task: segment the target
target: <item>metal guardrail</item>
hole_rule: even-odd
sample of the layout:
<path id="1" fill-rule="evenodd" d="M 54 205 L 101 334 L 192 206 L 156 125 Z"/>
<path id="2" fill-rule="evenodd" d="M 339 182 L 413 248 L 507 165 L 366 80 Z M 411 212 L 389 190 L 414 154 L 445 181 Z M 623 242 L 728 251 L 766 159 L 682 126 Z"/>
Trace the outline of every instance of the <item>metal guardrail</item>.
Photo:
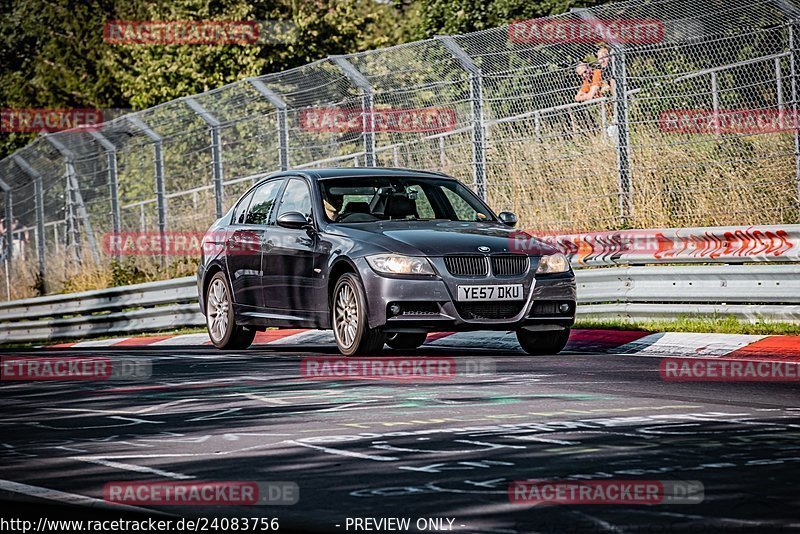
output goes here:
<path id="1" fill-rule="evenodd" d="M 197 304 L 196 277 L 184 277 L 167 281 L 153 282 L 87 292 L 56 295 L 0 303 L 0 343 L 30 342 L 156 331 L 204 325 L 204 321 Z"/>
<path id="2" fill-rule="evenodd" d="M 718 264 L 698 266 L 638 266 L 577 270 L 578 314 L 581 318 L 640 320 L 674 319 L 684 316 L 731 316 L 746 322 L 772 321 L 800 322 L 800 264 L 771 265 L 732 265 Z"/>
<path id="3" fill-rule="evenodd" d="M 731 315 L 745 321 L 800 321 L 800 264 L 732 265 L 719 264 L 698 266 L 636 266 L 576 270 L 578 289 L 578 315 L 583 318 L 673 319 L 686 315 Z M 197 305 L 196 279 L 192 276 L 176 279 L 94 291 L 20 300 L 0 304 L 0 343 L 29 342 L 134 333 L 201 326 L 205 323 Z"/>

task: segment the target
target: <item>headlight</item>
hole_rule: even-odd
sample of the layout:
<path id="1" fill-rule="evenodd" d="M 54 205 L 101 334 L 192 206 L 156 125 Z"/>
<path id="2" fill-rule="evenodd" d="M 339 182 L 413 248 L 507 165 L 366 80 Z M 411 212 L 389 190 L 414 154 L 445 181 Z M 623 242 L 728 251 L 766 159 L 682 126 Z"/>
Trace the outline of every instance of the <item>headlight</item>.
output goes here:
<path id="1" fill-rule="evenodd" d="M 414 257 L 395 254 L 382 254 L 365 257 L 372 268 L 379 273 L 402 275 L 435 275 L 432 267 L 427 259 L 423 257 Z"/>
<path id="2" fill-rule="evenodd" d="M 550 255 L 546 255 L 541 257 L 536 273 L 541 274 L 560 273 L 569 271 L 570 267 L 569 260 L 561 253 Z"/>

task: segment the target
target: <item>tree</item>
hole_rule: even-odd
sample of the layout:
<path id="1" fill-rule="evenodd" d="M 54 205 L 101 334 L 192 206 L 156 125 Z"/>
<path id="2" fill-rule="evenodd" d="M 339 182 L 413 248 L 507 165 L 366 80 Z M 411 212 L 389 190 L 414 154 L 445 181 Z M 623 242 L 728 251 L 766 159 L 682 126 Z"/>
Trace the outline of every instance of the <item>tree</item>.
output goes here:
<path id="1" fill-rule="evenodd" d="M 532 19 L 567 12 L 570 8 L 587 7 L 604 3 L 608 0 L 541 0 L 537 2 L 526 0 L 493 0 L 489 1 L 477 0 L 420 0 L 418 8 L 419 12 L 418 19 L 411 32 L 415 39 L 429 38 L 439 34 L 460 34 L 492 28 L 517 20 Z"/>

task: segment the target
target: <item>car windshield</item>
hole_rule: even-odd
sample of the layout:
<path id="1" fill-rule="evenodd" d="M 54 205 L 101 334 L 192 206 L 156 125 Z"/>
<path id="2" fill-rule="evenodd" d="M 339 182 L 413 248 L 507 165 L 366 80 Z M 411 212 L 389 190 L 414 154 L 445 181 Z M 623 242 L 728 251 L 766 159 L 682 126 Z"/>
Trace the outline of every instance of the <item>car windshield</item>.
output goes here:
<path id="1" fill-rule="evenodd" d="M 481 222 L 497 221 L 494 214 L 485 207 L 471 191 L 455 180 L 407 176 L 378 177 L 347 177 L 319 180 L 326 216 L 329 222 L 348 224 L 395 220 L 420 221 L 437 220 Z"/>

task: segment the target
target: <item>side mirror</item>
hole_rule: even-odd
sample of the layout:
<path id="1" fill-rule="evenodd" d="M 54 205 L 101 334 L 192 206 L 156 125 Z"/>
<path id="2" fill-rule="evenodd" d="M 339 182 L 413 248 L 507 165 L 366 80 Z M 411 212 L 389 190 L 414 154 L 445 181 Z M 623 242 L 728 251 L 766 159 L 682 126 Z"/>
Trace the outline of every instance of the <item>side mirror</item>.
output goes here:
<path id="1" fill-rule="evenodd" d="M 302 229 L 309 226 L 309 222 L 305 216 L 298 212 L 288 212 L 279 216 L 276 221 L 277 225 L 285 228 L 294 229 Z"/>
<path id="2" fill-rule="evenodd" d="M 501 222 L 510 227 L 515 227 L 518 221 L 517 216 L 512 212 L 506 211 L 502 211 L 504 212 L 500 212 L 498 216 Z"/>

